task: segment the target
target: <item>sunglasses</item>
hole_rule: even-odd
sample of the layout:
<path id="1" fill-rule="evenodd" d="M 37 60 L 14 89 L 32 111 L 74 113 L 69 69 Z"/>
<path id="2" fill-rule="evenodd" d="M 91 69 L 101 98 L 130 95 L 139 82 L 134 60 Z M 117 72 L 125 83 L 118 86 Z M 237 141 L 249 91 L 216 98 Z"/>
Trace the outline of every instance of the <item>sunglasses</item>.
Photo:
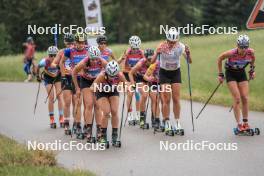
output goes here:
<path id="1" fill-rule="evenodd" d="M 56 54 L 49 54 L 49 57 L 56 57 Z"/>
<path id="2" fill-rule="evenodd" d="M 108 43 L 104 42 L 100 42 L 99 45 L 106 45 Z"/>
<path id="3" fill-rule="evenodd" d="M 239 46 L 240 49 L 248 49 L 250 47 L 246 46 Z"/>

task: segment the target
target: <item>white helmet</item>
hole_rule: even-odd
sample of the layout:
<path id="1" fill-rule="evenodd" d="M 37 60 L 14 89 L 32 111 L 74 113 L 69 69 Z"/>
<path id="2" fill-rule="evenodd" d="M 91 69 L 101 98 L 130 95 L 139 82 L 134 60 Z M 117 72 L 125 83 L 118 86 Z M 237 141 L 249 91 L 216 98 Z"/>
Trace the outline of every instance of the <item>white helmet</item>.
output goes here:
<path id="1" fill-rule="evenodd" d="M 140 48 L 141 43 L 141 39 L 137 36 L 131 36 L 129 40 L 129 45 L 130 43 L 131 48 L 136 49 Z"/>
<path id="2" fill-rule="evenodd" d="M 56 55 L 58 52 L 58 48 L 55 46 L 50 46 L 47 51 L 47 54 L 50 55 Z"/>
<path id="3" fill-rule="evenodd" d="M 237 39 L 237 43 L 239 47 L 249 47 L 249 45 L 250 41 L 248 36 L 246 35 L 239 35 L 239 37 Z"/>
<path id="4" fill-rule="evenodd" d="M 170 28 L 172 29 L 168 29 L 170 30 L 166 32 L 166 37 L 168 41 L 178 41 L 179 39 L 179 34 L 177 30 L 173 28 Z"/>
<path id="5" fill-rule="evenodd" d="M 120 69 L 120 68 L 117 62 L 113 60 L 109 62 L 108 62 L 106 66 L 105 70 L 107 74 L 108 75 L 112 77 L 117 75 L 119 73 Z"/>
<path id="6" fill-rule="evenodd" d="M 88 52 L 91 59 L 100 57 L 101 55 L 101 53 L 98 47 L 94 46 L 92 46 L 88 48 Z"/>

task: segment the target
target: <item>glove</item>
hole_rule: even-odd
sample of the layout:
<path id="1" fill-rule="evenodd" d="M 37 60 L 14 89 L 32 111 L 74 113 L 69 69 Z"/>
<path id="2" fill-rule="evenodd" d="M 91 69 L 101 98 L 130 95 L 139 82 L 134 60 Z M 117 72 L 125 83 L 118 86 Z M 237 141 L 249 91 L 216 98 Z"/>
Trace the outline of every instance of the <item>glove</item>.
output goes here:
<path id="1" fill-rule="evenodd" d="M 66 86 L 69 84 L 68 81 L 68 79 L 64 76 L 62 76 L 61 79 L 61 83 Z"/>
<path id="2" fill-rule="evenodd" d="M 220 83 L 224 83 L 223 82 L 225 78 L 224 74 L 223 73 L 219 73 L 218 75 L 218 79 Z"/>
<path id="3" fill-rule="evenodd" d="M 41 79 L 39 75 L 37 75 L 36 78 L 38 82 L 41 82 Z"/>
<path id="4" fill-rule="evenodd" d="M 255 66 L 250 66 L 250 69 L 248 73 L 249 73 L 250 80 L 253 80 L 255 77 Z"/>

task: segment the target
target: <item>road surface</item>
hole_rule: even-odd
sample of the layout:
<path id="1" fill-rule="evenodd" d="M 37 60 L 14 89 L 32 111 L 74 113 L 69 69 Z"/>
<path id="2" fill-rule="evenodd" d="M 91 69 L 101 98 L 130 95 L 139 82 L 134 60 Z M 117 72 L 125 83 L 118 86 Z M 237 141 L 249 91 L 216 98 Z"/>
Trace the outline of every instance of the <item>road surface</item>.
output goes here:
<path id="1" fill-rule="evenodd" d="M 148 130 L 141 130 L 136 127 L 130 127 L 126 126 L 123 130 L 122 139 L 122 148 L 113 148 L 103 151 L 79 151 L 75 150 L 69 151 L 57 151 L 57 158 L 60 165 L 69 168 L 89 169 L 99 175 L 106 176 L 120 176 L 127 175 L 140 176 L 155 175 L 169 176 L 173 175 L 190 176 L 205 176 L 209 175 L 222 176 L 222 175 L 259 176 L 263 176 L 264 156 L 264 140 L 263 135 L 250 137 L 238 136 L 233 135 L 232 129 L 235 123 L 232 113 L 229 113 L 229 108 L 217 106 L 209 105 L 202 114 L 199 119 L 195 121 L 195 131 L 193 134 L 192 130 L 189 105 L 189 101 L 181 101 L 182 109 L 181 115 L 182 119 L 182 124 L 185 129 L 185 136 L 178 136 L 170 137 L 160 133 L 154 135 L 152 129 Z M 49 142 L 53 142 L 60 139 L 62 143 L 77 139 L 64 135 L 62 129 L 50 129 L 47 108 L 44 102 L 46 95 L 43 85 L 41 87 L 36 115 L 33 115 L 33 109 L 37 88 L 37 83 L 0 83 L 0 108 L 1 112 L 0 121 L 0 133 L 4 134 L 15 139 L 20 142 L 27 144 L 28 141 Z M 180 143 L 202 143 L 202 142 L 215 144 L 220 143 L 224 143 L 224 145 L 235 145 L 238 150 L 220 151 L 212 151 L 208 148 L 199 151 L 195 150 L 191 150 L 187 151 L 182 148 L 178 150 L 170 150 L 160 149 L 160 142 L 167 143 L 173 146 Z M 250 112 L 250 122 L 253 127 L 259 127 L 262 132 L 264 125 L 264 113 L 256 112 Z M 199 103 L 194 103 L 194 113 L 198 113 L 203 104 Z M 78 141 L 83 143 L 86 141 Z"/>

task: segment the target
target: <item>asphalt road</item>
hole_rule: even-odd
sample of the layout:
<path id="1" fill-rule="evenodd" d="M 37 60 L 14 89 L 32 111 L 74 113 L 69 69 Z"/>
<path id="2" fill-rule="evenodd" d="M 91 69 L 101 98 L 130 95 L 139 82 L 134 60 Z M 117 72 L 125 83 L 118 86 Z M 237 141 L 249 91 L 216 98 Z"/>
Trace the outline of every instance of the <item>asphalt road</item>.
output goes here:
<path id="1" fill-rule="evenodd" d="M 263 176 L 264 156 L 264 140 L 262 132 L 259 136 L 247 137 L 249 136 L 235 136 L 232 130 L 235 124 L 233 114 L 228 112 L 229 108 L 217 106 L 209 105 L 205 110 L 199 119 L 195 121 L 195 131 L 193 134 L 192 130 L 189 105 L 189 101 L 181 101 L 182 109 L 181 114 L 182 120 L 182 124 L 185 129 L 185 136 L 178 136 L 170 137 L 160 133 L 154 135 L 152 129 L 143 131 L 137 127 L 130 127 L 126 126 L 123 130 L 122 139 L 122 148 L 113 148 L 103 151 L 79 151 L 75 150 L 69 151 L 57 151 L 57 158 L 59 163 L 65 167 L 70 168 L 88 169 L 100 175 L 107 176 L 119 176 L 127 175 L 140 176 L 155 175 L 169 176 L 173 175 L 190 176 L 210 176 L 235 175 L 246 176 L 250 175 L 259 176 Z M 65 136 L 62 129 L 50 129 L 47 107 L 44 103 L 46 93 L 43 86 L 41 87 L 36 115 L 33 115 L 33 109 L 37 88 L 37 83 L 0 83 L 0 108 L 1 112 L 0 121 L 0 133 L 4 134 L 26 144 L 28 141 L 49 142 L 53 142 L 60 139 L 62 143 L 77 139 Z M 182 148 L 178 150 L 160 150 L 160 142 L 167 142 L 173 146 L 180 143 L 191 143 L 196 144 L 206 140 L 211 146 L 218 143 L 226 143 L 223 145 L 232 145 L 236 146 L 237 150 L 221 151 L 211 151 L 208 147 L 203 150 L 191 150 L 187 151 Z M 264 128 L 264 113 L 256 112 L 250 112 L 250 122 L 253 127 L 260 127 L 261 133 Z M 194 103 L 194 113 L 198 113 L 203 104 L 198 103 Z M 76 140 L 84 144 L 85 141 Z"/>

